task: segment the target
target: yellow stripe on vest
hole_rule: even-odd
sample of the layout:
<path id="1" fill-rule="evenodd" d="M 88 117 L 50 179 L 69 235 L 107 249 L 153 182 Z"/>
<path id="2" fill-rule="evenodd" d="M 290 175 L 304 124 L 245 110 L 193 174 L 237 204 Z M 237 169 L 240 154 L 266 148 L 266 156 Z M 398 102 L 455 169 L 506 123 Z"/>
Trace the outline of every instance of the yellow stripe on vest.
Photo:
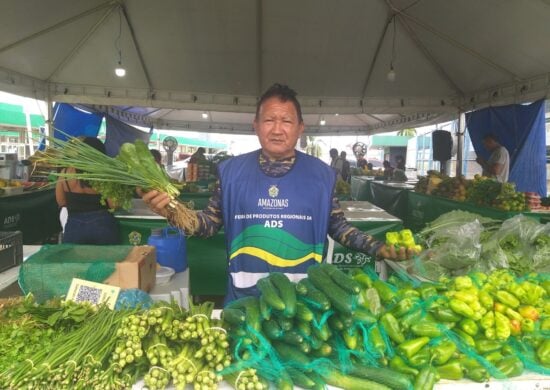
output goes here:
<path id="1" fill-rule="evenodd" d="M 315 261 L 320 263 L 322 260 L 322 255 L 312 252 L 300 258 L 296 259 L 285 259 L 259 248 L 253 247 L 247 246 L 249 247 L 244 247 L 231 254 L 230 259 L 231 260 L 235 257 L 241 254 L 245 254 L 253 256 L 258 258 L 274 266 L 283 267 L 289 267 L 298 265 L 307 261 L 313 258 Z"/>

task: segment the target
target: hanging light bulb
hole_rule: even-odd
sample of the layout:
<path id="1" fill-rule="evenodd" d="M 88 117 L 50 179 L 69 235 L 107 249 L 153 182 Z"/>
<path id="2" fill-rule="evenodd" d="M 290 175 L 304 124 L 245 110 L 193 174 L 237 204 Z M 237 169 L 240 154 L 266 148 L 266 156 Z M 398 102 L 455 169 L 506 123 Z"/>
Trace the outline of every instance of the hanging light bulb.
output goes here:
<path id="1" fill-rule="evenodd" d="M 396 78 L 396 73 L 393 67 L 393 63 L 392 65 L 391 63 L 389 72 L 387 74 L 387 80 L 391 82 L 394 82 Z"/>
<path id="2" fill-rule="evenodd" d="M 202 114 L 202 118 L 204 119 L 208 119 L 209 115 L 207 112 L 203 112 Z"/>
<path id="3" fill-rule="evenodd" d="M 326 120 L 322 117 L 319 122 L 319 123 L 321 126 L 325 126 L 326 124 Z"/>
<path id="4" fill-rule="evenodd" d="M 116 69 L 115 67 L 115 72 L 116 76 L 120 77 L 124 77 L 126 74 L 126 70 L 122 65 L 122 55 L 121 50 L 119 47 L 119 41 L 121 36 L 122 28 L 122 11 L 119 7 L 119 31 L 118 36 L 115 41 L 115 48 L 117 49 L 118 53 L 118 61 Z"/>
<path id="5" fill-rule="evenodd" d="M 394 82 L 396 78 L 396 72 L 395 72 L 393 64 L 395 59 L 395 50 L 396 30 L 396 24 L 395 15 L 393 18 L 393 31 L 392 48 L 390 65 L 390 69 L 388 73 L 387 74 L 387 80 L 391 82 Z"/>

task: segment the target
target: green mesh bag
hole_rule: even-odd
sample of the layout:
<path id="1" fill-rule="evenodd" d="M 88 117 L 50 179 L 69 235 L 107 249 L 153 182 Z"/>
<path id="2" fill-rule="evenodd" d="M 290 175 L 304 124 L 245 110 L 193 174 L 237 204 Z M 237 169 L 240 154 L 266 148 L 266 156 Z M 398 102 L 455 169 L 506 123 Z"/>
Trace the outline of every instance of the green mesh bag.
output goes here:
<path id="1" fill-rule="evenodd" d="M 20 267 L 19 284 L 21 289 L 24 294 L 32 293 L 38 303 L 59 296 L 67 295 L 73 277 L 95 282 L 102 282 L 106 279 L 115 271 L 116 263 L 124 260 L 134 246 L 128 245 L 104 245 L 100 246 L 90 245 L 59 244 L 43 246 L 38 252 L 28 258 Z"/>

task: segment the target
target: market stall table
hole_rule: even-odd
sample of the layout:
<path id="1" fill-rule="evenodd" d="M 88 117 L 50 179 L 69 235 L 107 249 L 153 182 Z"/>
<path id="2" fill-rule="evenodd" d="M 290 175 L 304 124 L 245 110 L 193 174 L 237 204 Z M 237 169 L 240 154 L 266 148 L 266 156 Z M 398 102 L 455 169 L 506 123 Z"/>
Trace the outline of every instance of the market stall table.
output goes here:
<path id="1" fill-rule="evenodd" d="M 371 177 L 353 176 L 351 180 L 351 193 L 352 199 L 357 201 L 366 200 L 383 209 L 393 215 L 403 220 L 406 216 L 407 198 L 406 191 L 411 190 L 415 187 L 407 182 L 396 182 L 376 180 Z"/>
<path id="2" fill-rule="evenodd" d="M 55 190 L 51 188 L 46 189 L 38 189 L 30 191 L 25 191 L 19 194 L 13 195 L 5 195 L 0 197 L 0 231 L 13 231 L 17 230 L 22 232 L 24 244 L 42 244 L 57 234 L 61 231 L 61 226 L 59 220 L 59 209 L 55 197 Z"/>

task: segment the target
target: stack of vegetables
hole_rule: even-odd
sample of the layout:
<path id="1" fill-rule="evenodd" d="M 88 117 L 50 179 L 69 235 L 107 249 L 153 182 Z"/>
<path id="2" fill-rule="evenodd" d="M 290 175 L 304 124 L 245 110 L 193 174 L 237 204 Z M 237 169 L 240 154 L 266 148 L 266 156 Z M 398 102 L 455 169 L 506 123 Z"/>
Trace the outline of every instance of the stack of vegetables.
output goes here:
<path id="1" fill-rule="evenodd" d="M 114 311 L 102 306 L 98 308 L 59 300 L 37 305 L 30 296 L 22 300 L 12 302 L 9 307 L 4 307 L 0 319 L 0 340 L 6 353 L 0 357 L 0 388 L 81 389 L 129 389 L 142 376 L 148 389 L 164 389 L 171 381 L 176 389 L 182 389 L 188 384 L 193 384 L 195 388 L 214 389 L 222 379 L 222 372 L 226 373 L 228 381 L 239 376 L 248 381 L 258 381 L 253 370 L 242 370 L 238 367 L 227 368 L 231 365 L 226 331 L 217 320 L 211 319 L 213 304 L 207 303 L 184 310 L 176 304 L 158 303 L 149 310 L 125 309 Z"/>
<path id="2" fill-rule="evenodd" d="M 224 310 L 223 320 L 230 331 L 233 353 L 240 365 L 256 369 L 261 377 L 276 383 L 281 388 L 291 388 L 295 385 L 305 388 L 323 388 L 324 383 L 347 389 L 431 389 L 439 379 L 457 380 L 466 378 L 483 383 L 491 377 L 508 378 L 522 374 L 525 369 L 550 375 L 550 275 L 528 275 L 520 281 L 507 271 L 498 271 L 488 275 L 480 273 L 429 283 L 418 284 L 393 276 L 389 282 L 380 281 L 373 272 L 358 271 L 351 277 L 330 265 L 322 264 L 308 268 L 308 278 L 292 284 L 283 274 L 274 273 L 258 282 L 260 297 L 248 297 L 233 302 Z"/>

